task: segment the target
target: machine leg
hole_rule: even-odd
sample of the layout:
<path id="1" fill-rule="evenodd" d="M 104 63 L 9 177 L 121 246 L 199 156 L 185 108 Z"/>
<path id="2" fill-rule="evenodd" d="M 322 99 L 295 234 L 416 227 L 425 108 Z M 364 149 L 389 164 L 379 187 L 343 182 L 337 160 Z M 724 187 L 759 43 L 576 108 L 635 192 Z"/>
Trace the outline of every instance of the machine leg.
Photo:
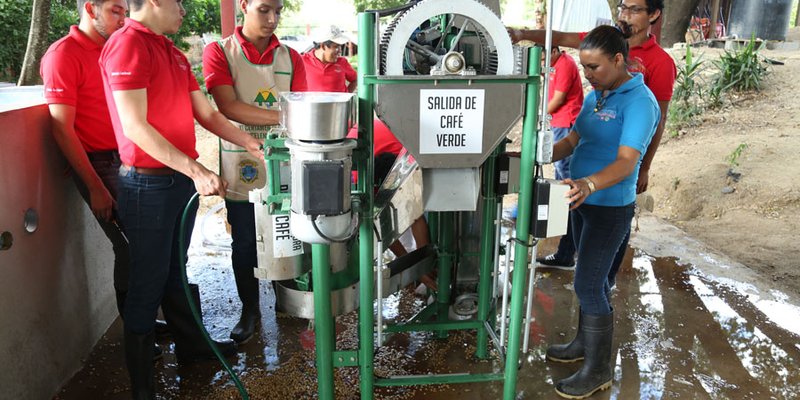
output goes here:
<path id="1" fill-rule="evenodd" d="M 440 249 L 439 259 L 437 305 L 438 314 L 437 319 L 440 322 L 446 322 L 449 318 L 449 310 L 451 290 L 450 291 L 454 252 L 454 212 L 441 212 L 439 222 L 439 251 Z M 447 337 L 447 331 L 439 331 L 436 337 L 441 339 Z"/>
<path id="2" fill-rule="evenodd" d="M 312 257 L 313 263 L 312 267 L 315 329 L 316 355 L 316 360 L 318 380 L 318 392 L 320 400 L 334 400 L 333 352 L 335 351 L 334 340 L 334 325 L 331 306 L 330 257 L 330 249 L 328 245 L 312 244 Z"/>

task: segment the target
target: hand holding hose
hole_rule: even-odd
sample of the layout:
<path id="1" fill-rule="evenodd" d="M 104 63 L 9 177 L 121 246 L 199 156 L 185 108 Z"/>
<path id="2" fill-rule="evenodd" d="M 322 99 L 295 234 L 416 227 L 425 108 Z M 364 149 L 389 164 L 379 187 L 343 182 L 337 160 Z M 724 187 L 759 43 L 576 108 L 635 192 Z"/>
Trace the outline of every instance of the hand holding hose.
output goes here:
<path id="1" fill-rule="evenodd" d="M 195 177 L 193 179 L 197 192 L 201 195 L 218 195 L 225 198 L 228 183 L 218 175 L 203 167 L 203 171 Z"/>

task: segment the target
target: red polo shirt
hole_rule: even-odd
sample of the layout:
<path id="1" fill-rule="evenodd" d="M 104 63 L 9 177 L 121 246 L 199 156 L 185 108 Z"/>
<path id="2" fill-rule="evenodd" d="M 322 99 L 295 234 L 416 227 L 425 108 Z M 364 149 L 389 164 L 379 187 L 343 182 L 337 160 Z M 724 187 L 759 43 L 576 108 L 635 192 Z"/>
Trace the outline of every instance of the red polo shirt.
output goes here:
<path id="1" fill-rule="evenodd" d="M 218 85 L 228 85 L 233 86 L 233 80 L 225 54 L 217 41 L 206 46 L 203 53 L 203 71 L 206 88 L 210 90 Z M 253 44 L 246 40 L 242 33 L 242 27 L 237 25 L 234 35 L 241 45 L 246 58 L 252 64 L 267 65 L 273 63 L 273 50 L 280 46 L 277 36 L 273 35 L 265 51 L 260 54 Z M 307 91 L 305 68 L 299 53 L 293 49 L 289 48 L 293 69 L 291 91 Z"/>
<path id="2" fill-rule="evenodd" d="M 403 149 L 403 145 L 399 141 L 393 134 L 388 127 L 382 120 L 375 118 L 373 128 L 373 154 L 378 155 L 384 153 L 391 153 L 397 155 Z M 348 133 L 347 137 L 355 140 L 358 136 L 358 127 L 356 124 Z"/>
<path id="3" fill-rule="evenodd" d="M 112 35 L 104 47 L 99 61 L 112 122 L 119 147 L 120 157 L 124 164 L 145 168 L 159 168 L 165 166 L 147 154 L 124 135 L 112 92 L 128 90 L 147 89 L 147 120 L 160 134 L 180 151 L 196 160 L 194 121 L 190 92 L 200 90 L 188 61 L 181 51 L 174 46 L 173 42 L 164 36 L 155 34 L 139 22 L 129 18 L 123 27 Z"/>
<path id="4" fill-rule="evenodd" d="M 75 107 L 75 118 L 74 125 L 75 131 L 85 151 L 94 152 L 116 150 L 117 146 L 107 104 L 103 90 L 103 84 L 98 63 L 102 46 L 96 43 L 79 30 L 77 26 L 72 26 L 68 35 L 55 42 L 51 45 L 41 61 L 40 73 L 44 83 L 45 98 L 48 104 L 63 104 Z"/>
<path id="5" fill-rule="evenodd" d="M 306 70 L 306 74 L 309 90 L 314 91 L 337 92 L 347 92 L 347 82 L 353 82 L 357 79 L 355 71 L 349 63 L 344 57 L 340 57 L 333 63 L 325 63 L 318 59 L 314 54 L 314 49 L 302 55 Z"/>
<path id="6" fill-rule="evenodd" d="M 660 47 L 652 33 L 644 44 L 630 48 L 628 60 L 629 65 L 627 69 L 631 72 L 641 72 L 644 77 L 644 83 L 653 93 L 657 101 L 670 101 L 672 97 L 674 84 L 677 73 L 674 61 L 670 55 Z M 589 32 L 583 32 L 579 34 L 581 42 Z"/>
<path id="7" fill-rule="evenodd" d="M 548 90 L 548 99 L 552 99 L 555 91 L 563 92 L 566 96 L 565 102 L 552 114 L 551 126 L 555 127 L 566 128 L 571 127 L 579 114 L 583 103 L 583 91 L 581 79 L 574 59 L 563 51 L 553 67 L 554 72 L 550 74 Z"/>

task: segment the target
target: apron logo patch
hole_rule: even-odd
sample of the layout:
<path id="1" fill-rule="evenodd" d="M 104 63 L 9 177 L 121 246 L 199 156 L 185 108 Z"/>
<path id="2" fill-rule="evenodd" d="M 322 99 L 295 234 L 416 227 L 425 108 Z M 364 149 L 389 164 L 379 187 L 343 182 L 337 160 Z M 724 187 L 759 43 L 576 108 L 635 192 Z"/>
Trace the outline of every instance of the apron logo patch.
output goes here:
<path id="1" fill-rule="evenodd" d="M 242 182 L 246 184 L 251 184 L 258 179 L 258 170 L 256 162 L 249 160 L 244 160 L 239 163 L 239 177 Z"/>
<path id="2" fill-rule="evenodd" d="M 254 99 L 252 103 L 257 103 L 259 107 L 264 107 L 265 103 L 267 107 L 272 107 L 277 101 L 276 93 L 273 92 L 273 88 L 265 89 L 258 89 L 258 93 Z"/>

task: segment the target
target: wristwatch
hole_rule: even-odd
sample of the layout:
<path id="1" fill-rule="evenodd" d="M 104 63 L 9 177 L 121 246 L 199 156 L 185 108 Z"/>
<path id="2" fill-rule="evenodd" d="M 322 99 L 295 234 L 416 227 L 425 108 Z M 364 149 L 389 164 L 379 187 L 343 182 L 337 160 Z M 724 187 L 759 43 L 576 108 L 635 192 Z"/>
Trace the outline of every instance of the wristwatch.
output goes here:
<path id="1" fill-rule="evenodd" d="M 595 184 L 594 183 L 590 178 L 586 177 L 585 176 L 582 180 L 587 183 L 588 189 L 589 187 L 590 194 L 594 193 L 596 190 Z"/>

